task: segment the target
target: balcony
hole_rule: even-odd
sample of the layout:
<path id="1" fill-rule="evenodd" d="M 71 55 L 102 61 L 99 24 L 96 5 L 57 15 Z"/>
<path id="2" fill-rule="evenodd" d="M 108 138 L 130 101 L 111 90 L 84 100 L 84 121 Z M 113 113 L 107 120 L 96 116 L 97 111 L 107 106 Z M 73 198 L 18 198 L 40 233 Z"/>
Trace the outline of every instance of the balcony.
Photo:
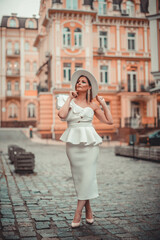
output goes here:
<path id="1" fill-rule="evenodd" d="M 16 98 L 20 98 L 20 90 L 13 90 L 15 91 L 10 90 L 6 90 L 6 97 L 7 99 Z"/>
<path id="2" fill-rule="evenodd" d="M 158 124 L 157 118 L 153 117 L 142 117 L 141 120 L 139 118 L 127 117 L 125 119 L 125 127 L 130 128 L 135 128 L 133 129 L 141 128 L 145 128 L 156 127 Z"/>
<path id="3" fill-rule="evenodd" d="M 18 69 L 7 69 L 6 74 L 7 77 L 13 77 L 11 78 L 15 77 L 13 78 L 17 77 L 20 77 L 20 69 L 16 68 Z"/>
<path id="4" fill-rule="evenodd" d="M 7 49 L 6 52 L 7 57 L 12 57 L 17 58 L 15 57 L 20 57 L 20 50 L 18 49 L 13 50 L 11 49 Z"/>

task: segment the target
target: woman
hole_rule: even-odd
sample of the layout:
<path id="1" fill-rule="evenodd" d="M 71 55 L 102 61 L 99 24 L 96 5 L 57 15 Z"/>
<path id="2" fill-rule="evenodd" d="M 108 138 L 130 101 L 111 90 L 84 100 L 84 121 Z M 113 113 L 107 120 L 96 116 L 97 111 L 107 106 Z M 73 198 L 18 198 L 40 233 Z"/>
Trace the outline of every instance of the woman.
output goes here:
<path id="1" fill-rule="evenodd" d="M 61 119 L 67 121 L 68 127 L 61 137 L 60 139 L 66 143 L 66 152 L 70 162 L 71 170 L 75 188 L 78 198 L 77 207 L 74 218 L 71 224 L 72 228 L 79 227 L 83 208 L 85 205 L 86 215 L 86 222 L 91 225 L 94 221 L 92 212 L 90 204 L 90 199 L 98 197 L 98 192 L 96 174 L 96 164 L 99 152 L 99 144 L 103 141 L 100 137 L 96 132 L 92 125 L 93 116 L 95 115 L 101 122 L 108 124 L 113 124 L 112 116 L 107 106 L 103 97 L 97 96 L 98 90 L 98 85 L 96 80 L 94 76 L 89 72 L 85 70 L 77 70 L 73 75 L 71 80 L 73 91 L 71 91 L 69 96 L 65 102 L 63 99 L 58 99 L 60 109 L 58 115 Z M 92 102 L 92 99 L 95 97 L 102 107 L 103 111 L 101 109 L 96 103 Z"/>

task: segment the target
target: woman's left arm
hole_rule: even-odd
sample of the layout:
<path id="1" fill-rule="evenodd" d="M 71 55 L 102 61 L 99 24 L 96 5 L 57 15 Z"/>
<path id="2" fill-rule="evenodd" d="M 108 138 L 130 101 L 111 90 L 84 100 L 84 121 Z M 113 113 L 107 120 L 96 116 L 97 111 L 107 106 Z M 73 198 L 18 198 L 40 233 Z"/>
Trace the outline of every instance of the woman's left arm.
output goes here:
<path id="1" fill-rule="evenodd" d="M 108 107 L 107 106 L 105 101 L 103 97 L 100 96 L 96 96 L 97 101 L 100 103 L 103 109 L 103 112 L 101 109 L 97 104 L 94 110 L 95 114 L 95 115 L 101 122 L 112 125 L 113 123 L 113 121 L 112 116 Z"/>

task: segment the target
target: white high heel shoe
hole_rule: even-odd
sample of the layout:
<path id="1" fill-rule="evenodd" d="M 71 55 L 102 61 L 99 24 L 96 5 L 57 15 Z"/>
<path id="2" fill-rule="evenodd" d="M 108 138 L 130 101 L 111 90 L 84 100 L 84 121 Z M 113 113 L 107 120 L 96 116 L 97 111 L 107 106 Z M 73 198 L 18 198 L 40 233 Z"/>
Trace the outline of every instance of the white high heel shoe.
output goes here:
<path id="1" fill-rule="evenodd" d="M 93 224 L 94 220 L 93 218 L 91 219 L 87 219 L 86 217 L 86 223 L 91 224 Z"/>
<path id="2" fill-rule="evenodd" d="M 80 222 L 76 223 L 72 222 L 71 225 L 72 228 L 76 228 L 80 227 Z"/>

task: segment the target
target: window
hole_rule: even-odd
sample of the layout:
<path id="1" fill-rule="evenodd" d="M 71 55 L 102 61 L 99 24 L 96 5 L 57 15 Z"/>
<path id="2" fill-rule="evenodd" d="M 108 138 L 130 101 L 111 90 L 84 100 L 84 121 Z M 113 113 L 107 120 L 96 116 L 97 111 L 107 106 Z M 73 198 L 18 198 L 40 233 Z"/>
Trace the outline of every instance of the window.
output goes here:
<path id="1" fill-rule="evenodd" d="M 129 16 L 134 16 L 134 10 L 135 12 L 134 7 L 134 3 L 130 0 L 128 0 L 126 3 L 126 11 Z"/>
<path id="2" fill-rule="evenodd" d="M 29 72 L 30 70 L 30 62 L 26 62 L 25 64 L 25 68 L 26 72 Z"/>
<path id="3" fill-rule="evenodd" d="M 135 33 L 128 33 L 128 50 L 135 50 Z"/>
<path id="4" fill-rule="evenodd" d="M 76 63 L 75 66 L 75 71 L 82 69 L 83 69 L 83 64 L 81 63 Z"/>
<path id="5" fill-rule="evenodd" d="M 12 19 L 11 18 L 9 26 L 14 28 L 15 26 L 16 28 L 16 20 Z"/>
<path id="6" fill-rule="evenodd" d="M 11 82 L 9 80 L 7 83 L 7 90 L 10 91 L 11 91 Z"/>
<path id="7" fill-rule="evenodd" d="M 63 66 L 63 74 L 64 82 L 69 82 L 71 79 L 71 64 L 69 63 L 64 63 Z"/>
<path id="8" fill-rule="evenodd" d="M 105 32 L 101 31 L 100 34 L 99 43 L 100 47 L 105 48 L 107 49 L 108 45 L 107 32 Z"/>
<path id="9" fill-rule="evenodd" d="M 18 115 L 18 110 L 17 105 L 12 103 L 12 104 L 9 105 L 8 112 L 8 117 L 11 118 L 16 118 Z"/>
<path id="10" fill-rule="evenodd" d="M 66 28 L 63 29 L 63 46 L 65 47 L 69 47 L 71 44 L 71 36 L 70 29 L 66 27 Z"/>
<path id="11" fill-rule="evenodd" d="M 31 104 L 28 104 L 27 108 L 27 112 L 28 118 L 34 118 L 35 116 L 35 104 L 29 103 Z"/>
<path id="12" fill-rule="evenodd" d="M 10 69 L 12 69 L 12 63 L 11 62 L 7 62 L 7 67 L 8 71 Z"/>
<path id="13" fill-rule="evenodd" d="M 106 9 L 107 7 L 106 0 L 98 0 L 98 11 L 99 15 L 103 15 L 106 14 Z"/>
<path id="14" fill-rule="evenodd" d="M 15 54 L 19 55 L 20 54 L 19 47 L 19 43 L 17 41 L 14 46 L 15 52 Z"/>
<path id="15" fill-rule="evenodd" d="M 106 104 L 110 111 L 110 102 L 106 101 Z M 100 107 L 102 111 L 103 109 L 103 108 L 101 104 Z"/>
<path id="16" fill-rule="evenodd" d="M 136 92 L 137 90 L 136 75 L 136 73 L 135 72 L 131 72 L 127 74 L 128 88 L 128 92 Z"/>
<path id="17" fill-rule="evenodd" d="M 113 2 L 113 11 L 119 11 L 120 9 L 119 4 Z"/>
<path id="18" fill-rule="evenodd" d="M 30 20 L 28 23 L 28 28 L 34 28 L 34 22 Z"/>
<path id="19" fill-rule="evenodd" d="M 78 9 L 78 1 L 76 0 L 66 0 L 66 8 L 69 9 Z"/>
<path id="20" fill-rule="evenodd" d="M 37 70 L 37 63 L 35 62 L 33 62 L 33 71 L 36 72 Z"/>
<path id="21" fill-rule="evenodd" d="M 28 80 L 25 84 L 25 88 L 26 90 L 30 90 L 30 82 Z"/>
<path id="22" fill-rule="evenodd" d="M 14 69 L 19 69 L 19 63 L 18 62 L 14 62 Z"/>
<path id="23" fill-rule="evenodd" d="M 30 47 L 29 42 L 25 42 L 25 50 L 28 51 Z"/>
<path id="24" fill-rule="evenodd" d="M 33 82 L 33 90 L 37 90 L 37 82 Z"/>
<path id="25" fill-rule="evenodd" d="M 15 83 L 15 91 L 18 91 L 19 89 L 19 82 L 17 80 Z"/>
<path id="26" fill-rule="evenodd" d="M 7 55 L 12 55 L 12 42 L 8 42 L 7 45 Z"/>
<path id="27" fill-rule="evenodd" d="M 103 83 L 108 83 L 108 66 L 101 66 L 100 69 L 100 82 Z"/>
<path id="28" fill-rule="evenodd" d="M 37 52 L 35 51 L 37 51 L 37 47 L 33 47 L 33 51 Z"/>
<path id="29" fill-rule="evenodd" d="M 81 47 L 82 45 L 82 33 L 80 28 L 76 28 L 74 32 L 74 43 L 76 47 Z"/>

